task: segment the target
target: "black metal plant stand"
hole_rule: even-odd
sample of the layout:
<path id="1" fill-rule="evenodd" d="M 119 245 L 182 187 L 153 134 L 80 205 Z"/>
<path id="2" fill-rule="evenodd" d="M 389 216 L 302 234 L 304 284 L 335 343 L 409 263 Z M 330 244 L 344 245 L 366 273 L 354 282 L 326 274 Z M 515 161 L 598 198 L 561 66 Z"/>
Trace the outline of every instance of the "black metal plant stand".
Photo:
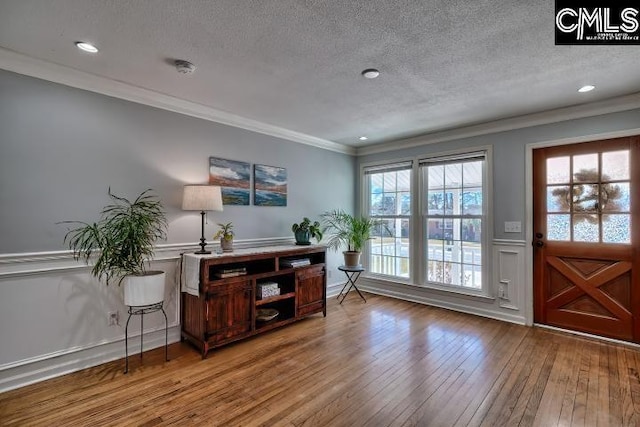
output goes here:
<path id="1" fill-rule="evenodd" d="M 132 315 L 140 315 L 141 317 L 140 339 L 141 343 L 140 358 L 142 361 L 143 353 L 143 339 L 144 327 L 143 320 L 145 314 L 149 314 L 158 311 L 162 311 L 165 319 L 165 361 L 169 361 L 168 356 L 168 321 L 166 313 L 163 308 L 163 301 L 158 303 L 144 306 L 129 306 L 128 313 L 129 314 L 125 328 L 125 367 L 124 374 L 128 373 L 128 326 Z"/>

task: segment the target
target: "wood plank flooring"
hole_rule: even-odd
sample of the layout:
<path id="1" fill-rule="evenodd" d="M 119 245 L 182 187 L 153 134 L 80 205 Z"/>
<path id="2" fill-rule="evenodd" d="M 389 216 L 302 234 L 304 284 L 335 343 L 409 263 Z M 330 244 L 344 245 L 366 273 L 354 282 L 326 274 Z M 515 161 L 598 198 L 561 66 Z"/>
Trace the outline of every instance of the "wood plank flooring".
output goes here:
<path id="1" fill-rule="evenodd" d="M 124 376 L 122 360 L 0 394 L 0 426 L 84 426 L 125 425 L 140 426 L 187 425 L 208 426 L 507 426 L 640 426 L 640 352 L 632 347 L 610 344 L 537 328 L 530 328 L 392 299 L 370 295 L 366 304 L 351 294 L 342 305 L 330 300 L 327 319 L 317 315 L 298 323 L 211 352 L 205 361 L 196 350 L 184 342 L 170 346 L 170 362 L 163 362 L 163 348 L 145 353 L 142 365 L 137 357 L 130 358 L 130 373 Z"/>

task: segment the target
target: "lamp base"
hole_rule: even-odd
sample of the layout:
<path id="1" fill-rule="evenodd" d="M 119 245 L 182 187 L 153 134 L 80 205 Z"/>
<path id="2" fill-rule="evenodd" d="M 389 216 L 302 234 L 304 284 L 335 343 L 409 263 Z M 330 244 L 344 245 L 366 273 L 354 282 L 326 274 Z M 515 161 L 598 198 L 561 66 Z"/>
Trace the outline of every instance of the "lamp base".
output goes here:
<path id="1" fill-rule="evenodd" d="M 194 254 L 209 254 L 213 253 L 210 251 L 201 250 L 194 252 Z"/>

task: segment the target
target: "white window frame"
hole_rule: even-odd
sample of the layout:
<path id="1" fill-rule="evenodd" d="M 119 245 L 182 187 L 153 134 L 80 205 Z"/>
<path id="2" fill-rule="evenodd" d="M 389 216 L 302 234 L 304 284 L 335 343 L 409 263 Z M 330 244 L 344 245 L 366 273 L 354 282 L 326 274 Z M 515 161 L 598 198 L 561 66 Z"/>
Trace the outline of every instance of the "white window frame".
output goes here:
<path id="1" fill-rule="evenodd" d="M 420 197 L 417 201 L 419 211 L 418 215 L 420 232 L 419 245 L 419 271 L 417 275 L 419 286 L 461 294 L 491 297 L 492 286 L 490 286 L 492 262 L 491 249 L 491 239 L 494 227 L 492 216 L 492 167 L 491 163 L 492 155 L 491 147 L 475 147 L 465 150 L 457 150 L 420 157 L 417 163 L 418 195 L 425 195 L 427 191 L 422 175 L 422 166 L 427 164 L 448 163 L 482 157 L 484 158 L 483 177 L 483 202 L 481 244 L 482 255 L 481 274 L 482 285 L 480 289 L 475 289 L 458 285 L 448 285 L 427 281 L 427 273 L 425 215 L 423 214 L 427 200 Z"/>
<path id="2" fill-rule="evenodd" d="M 413 158 L 406 158 L 383 162 L 369 163 L 361 166 L 361 171 L 360 176 L 362 181 L 361 206 L 361 213 L 369 218 L 370 208 L 370 194 L 371 190 L 367 176 L 369 171 L 376 172 L 381 172 L 406 169 L 411 172 L 410 192 L 411 202 L 411 211 L 407 218 L 409 221 L 410 234 L 409 232 L 409 260 L 410 266 L 408 278 L 395 275 L 388 275 L 380 273 L 374 273 L 370 271 L 371 266 L 369 262 L 371 254 L 371 243 L 367 242 L 364 250 L 362 262 L 366 270 L 366 275 L 409 284 L 413 283 L 413 279 L 415 270 L 414 265 L 414 244 L 413 240 L 415 236 L 413 229 L 415 225 L 414 217 L 415 209 L 415 174 L 416 173 L 415 162 Z"/>
<path id="3" fill-rule="evenodd" d="M 360 168 L 360 212 L 366 216 L 370 210 L 368 180 L 365 174 L 365 168 L 379 167 L 412 161 L 410 237 L 409 255 L 410 259 L 410 278 L 406 279 L 398 276 L 393 276 L 370 273 L 368 264 L 370 252 L 370 245 L 366 245 L 363 255 L 364 276 L 400 283 L 421 288 L 433 289 L 449 293 L 493 299 L 493 286 L 491 286 L 493 262 L 492 249 L 491 245 L 494 231 L 493 212 L 493 185 L 492 146 L 485 145 L 412 157 L 400 158 L 362 164 Z M 441 158 L 460 158 L 484 151 L 485 157 L 483 203 L 484 219 L 482 238 L 482 288 L 478 290 L 457 286 L 449 286 L 427 283 L 426 278 L 425 233 L 422 213 L 423 203 L 428 202 L 420 197 L 425 193 L 421 176 L 420 163 L 428 159 Z"/>

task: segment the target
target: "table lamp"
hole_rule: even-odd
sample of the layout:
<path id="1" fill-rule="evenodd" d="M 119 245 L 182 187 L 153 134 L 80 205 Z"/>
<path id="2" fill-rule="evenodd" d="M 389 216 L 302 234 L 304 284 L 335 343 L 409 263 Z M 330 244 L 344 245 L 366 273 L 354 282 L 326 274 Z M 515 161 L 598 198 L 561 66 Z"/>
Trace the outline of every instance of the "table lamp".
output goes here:
<path id="1" fill-rule="evenodd" d="M 205 216 L 205 211 L 223 211 L 223 206 L 220 186 L 206 185 L 185 185 L 183 193 L 182 210 L 190 210 L 201 211 L 201 235 L 200 242 L 201 250 L 194 252 L 197 254 L 210 254 L 211 251 L 205 251 L 206 241 L 204 236 Z"/>

